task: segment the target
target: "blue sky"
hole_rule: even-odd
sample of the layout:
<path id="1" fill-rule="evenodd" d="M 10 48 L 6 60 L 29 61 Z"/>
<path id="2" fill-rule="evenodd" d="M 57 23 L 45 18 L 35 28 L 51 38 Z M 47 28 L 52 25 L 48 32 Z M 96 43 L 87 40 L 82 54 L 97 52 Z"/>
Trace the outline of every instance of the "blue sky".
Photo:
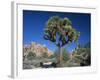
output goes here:
<path id="1" fill-rule="evenodd" d="M 35 11 L 27 10 L 23 10 L 23 44 L 26 45 L 24 44 L 29 44 L 33 41 L 34 42 L 36 42 L 40 44 L 45 45 L 51 50 L 53 51 L 58 47 L 56 46 L 55 45 L 55 44 L 49 41 L 44 39 L 43 36 L 44 31 L 43 31 L 45 27 L 47 20 L 52 16 L 58 16 L 62 18 L 66 17 L 70 19 L 72 22 L 72 26 L 77 30 L 80 32 L 80 36 L 78 40 L 78 43 L 83 44 L 84 44 L 90 41 L 91 39 L 91 14 L 87 13 L 77 13 L 61 12 L 56 12 L 40 11 Z M 71 43 L 64 46 L 64 47 L 71 52 L 71 50 L 75 48 L 76 47 L 76 43 Z"/>

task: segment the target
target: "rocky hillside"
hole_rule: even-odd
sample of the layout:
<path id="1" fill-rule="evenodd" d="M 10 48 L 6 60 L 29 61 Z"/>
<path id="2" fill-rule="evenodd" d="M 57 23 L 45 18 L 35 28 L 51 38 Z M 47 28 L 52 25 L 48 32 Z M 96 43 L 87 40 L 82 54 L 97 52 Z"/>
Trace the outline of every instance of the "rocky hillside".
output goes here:
<path id="1" fill-rule="evenodd" d="M 35 53 L 37 57 L 40 57 L 44 55 L 42 54 L 46 54 L 49 58 L 49 56 L 53 55 L 53 52 L 50 50 L 45 46 L 35 42 L 31 42 L 30 44 L 26 45 L 24 45 L 23 52 L 23 56 L 27 56 L 29 52 L 31 52 Z"/>

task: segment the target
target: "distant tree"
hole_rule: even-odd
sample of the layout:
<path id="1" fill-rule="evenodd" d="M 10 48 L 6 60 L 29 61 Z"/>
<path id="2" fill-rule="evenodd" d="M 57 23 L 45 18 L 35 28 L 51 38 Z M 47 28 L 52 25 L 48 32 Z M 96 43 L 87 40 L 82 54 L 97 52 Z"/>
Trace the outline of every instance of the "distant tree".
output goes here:
<path id="1" fill-rule="evenodd" d="M 72 22 L 67 18 L 61 18 L 57 16 L 53 16 L 49 18 L 46 24 L 46 26 L 44 30 L 44 38 L 45 40 L 49 40 L 55 44 L 59 49 L 58 63 L 61 64 L 62 58 L 62 47 L 67 44 L 74 41 L 77 41 L 78 37 L 79 37 L 80 33 L 72 27 Z"/>
<path id="2" fill-rule="evenodd" d="M 31 60 L 35 58 L 36 56 L 37 55 L 33 52 L 29 52 L 27 56 L 28 59 Z"/>

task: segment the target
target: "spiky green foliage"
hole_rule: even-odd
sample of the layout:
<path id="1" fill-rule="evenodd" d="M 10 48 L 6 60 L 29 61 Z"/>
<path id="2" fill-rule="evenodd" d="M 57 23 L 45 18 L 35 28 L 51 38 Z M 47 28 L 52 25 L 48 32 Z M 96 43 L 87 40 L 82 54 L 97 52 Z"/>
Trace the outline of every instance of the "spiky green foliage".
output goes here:
<path id="1" fill-rule="evenodd" d="M 44 39 L 49 40 L 52 42 L 54 42 L 57 46 L 61 47 L 68 43 L 72 42 L 77 40 L 80 34 L 79 32 L 72 27 L 72 22 L 67 18 L 65 18 L 63 19 L 57 16 L 52 16 L 54 17 L 50 17 L 47 22 L 46 25 L 45 29 L 44 30 Z"/>

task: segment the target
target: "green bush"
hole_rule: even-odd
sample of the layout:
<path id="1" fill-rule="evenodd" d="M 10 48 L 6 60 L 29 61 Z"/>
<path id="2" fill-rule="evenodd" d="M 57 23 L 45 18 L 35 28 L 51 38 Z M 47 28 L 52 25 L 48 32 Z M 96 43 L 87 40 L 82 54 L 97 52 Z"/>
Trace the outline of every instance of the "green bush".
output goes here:
<path id="1" fill-rule="evenodd" d="M 85 44 L 80 46 L 79 48 L 77 45 L 78 48 L 74 50 L 72 54 L 74 54 L 73 57 L 73 59 L 78 60 L 76 61 L 80 63 L 80 67 L 82 64 L 82 66 L 86 66 L 91 65 L 91 49 L 90 42 L 89 42 Z"/>
<path id="2" fill-rule="evenodd" d="M 48 55 L 45 51 L 43 54 L 43 58 L 47 58 L 48 56 Z"/>
<path id="3" fill-rule="evenodd" d="M 37 55 L 33 52 L 29 52 L 27 56 L 28 61 L 29 60 L 33 60 L 36 56 Z"/>

